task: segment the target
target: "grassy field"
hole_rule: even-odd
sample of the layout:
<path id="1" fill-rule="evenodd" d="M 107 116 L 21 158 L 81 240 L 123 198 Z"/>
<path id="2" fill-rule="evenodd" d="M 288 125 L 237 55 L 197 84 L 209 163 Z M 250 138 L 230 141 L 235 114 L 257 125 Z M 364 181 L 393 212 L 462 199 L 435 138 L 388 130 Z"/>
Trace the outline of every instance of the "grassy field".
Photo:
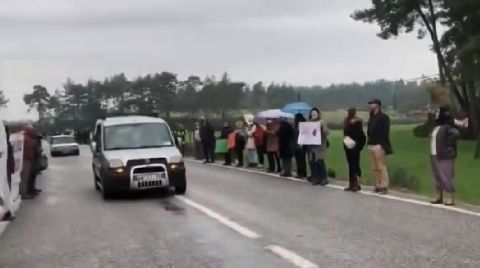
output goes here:
<path id="1" fill-rule="evenodd" d="M 408 185 L 410 191 L 424 195 L 432 196 L 434 191 L 429 159 L 429 144 L 430 140 L 427 138 L 417 138 L 412 135 L 412 126 L 404 125 L 406 126 L 396 126 L 392 128 L 391 138 L 395 153 L 388 158 L 388 165 L 391 178 L 398 185 Z M 457 198 L 462 201 L 473 204 L 480 205 L 480 179 L 479 175 L 480 169 L 480 160 L 473 159 L 474 149 L 474 142 L 461 141 L 459 144 L 459 156 L 456 162 L 456 173 L 455 184 L 457 192 Z M 344 179 L 348 177 L 348 170 L 342 145 L 343 137 L 341 131 L 333 131 L 329 139 L 331 144 L 328 154 L 327 165 L 335 171 L 339 179 Z M 363 180 L 361 183 L 372 184 L 372 174 L 370 170 L 368 155 L 365 149 L 362 155 Z"/>

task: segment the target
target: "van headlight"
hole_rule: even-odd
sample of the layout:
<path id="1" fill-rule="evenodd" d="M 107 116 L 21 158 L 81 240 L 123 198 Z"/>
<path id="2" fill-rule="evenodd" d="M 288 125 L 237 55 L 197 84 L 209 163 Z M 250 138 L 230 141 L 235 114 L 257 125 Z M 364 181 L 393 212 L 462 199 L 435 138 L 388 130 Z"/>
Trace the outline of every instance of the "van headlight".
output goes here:
<path id="1" fill-rule="evenodd" d="M 178 164 L 183 163 L 183 157 L 181 156 L 171 156 L 169 159 L 168 163 L 171 164 Z"/>
<path id="2" fill-rule="evenodd" d="M 120 168 L 124 167 L 124 165 L 122 161 L 123 160 L 117 159 L 110 159 L 112 160 L 108 160 L 109 168 L 113 169 L 116 168 Z"/>

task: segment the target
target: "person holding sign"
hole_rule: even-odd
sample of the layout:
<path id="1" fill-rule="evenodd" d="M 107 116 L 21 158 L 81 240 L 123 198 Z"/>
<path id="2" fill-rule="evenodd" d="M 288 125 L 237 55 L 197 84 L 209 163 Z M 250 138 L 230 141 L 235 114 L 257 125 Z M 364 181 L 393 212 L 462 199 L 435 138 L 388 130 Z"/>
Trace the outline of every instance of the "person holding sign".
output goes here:
<path id="1" fill-rule="evenodd" d="M 233 131 L 228 122 L 225 122 L 221 132 L 220 140 L 222 140 L 226 141 L 226 145 L 225 152 L 223 152 L 224 156 L 224 164 L 222 165 L 229 166 L 231 165 L 231 158 L 230 147 L 228 144 L 229 137 L 230 135 Z"/>
<path id="2" fill-rule="evenodd" d="M 299 123 L 300 135 L 299 133 L 298 144 L 307 146 L 306 147 L 309 162 L 311 169 L 311 178 L 310 180 L 313 185 L 320 185 L 324 186 L 328 184 L 327 171 L 325 160 L 327 148 L 327 137 L 329 133 L 327 126 L 321 120 L 321 116 L 320 112 L 317 108 L 313 108 L 310 113 L 308 122 Z"/>

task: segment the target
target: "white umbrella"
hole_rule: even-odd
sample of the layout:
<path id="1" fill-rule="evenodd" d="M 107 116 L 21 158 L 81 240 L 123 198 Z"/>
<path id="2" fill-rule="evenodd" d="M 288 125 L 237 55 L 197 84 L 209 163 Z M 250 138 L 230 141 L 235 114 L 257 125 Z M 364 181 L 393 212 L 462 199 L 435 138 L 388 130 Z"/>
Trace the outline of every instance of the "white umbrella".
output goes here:
<path id="1" fill-rule="evenodd" d="M 288 118 L 292 118 L 295 117 L 291 114 L 283 112 L 279 109 L 272 109 L 270 110 L 263 111 L 259 113 L 258 113 L 257 117 L 267 119 Z"/>

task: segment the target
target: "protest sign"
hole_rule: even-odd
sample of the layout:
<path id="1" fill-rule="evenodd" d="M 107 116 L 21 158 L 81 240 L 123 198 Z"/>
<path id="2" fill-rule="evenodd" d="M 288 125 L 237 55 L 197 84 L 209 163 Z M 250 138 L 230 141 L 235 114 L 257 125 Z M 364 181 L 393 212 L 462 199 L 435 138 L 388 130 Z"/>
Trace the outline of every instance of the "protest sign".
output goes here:
<path id="1" fill-rule="evenodd" d="M 301 122 L 299 125 L 299 131 L 298 144 L 301 145 L 321 145 L 322 143 L 321 130 L 321 126 L 320 122 Z"/>
<path id="2" fill-rule="evenodd" d="M 14 172 L 12 175 L 11 188 L 11 197 L 14 205 L 20 200 L 19 189 L 21 178 L 20 174 L 22 169 L 23 163 L 24 136 L 23 131 L 19 133 L 15 133 L 10 136 L 10 142 L 13 148 L 14 160 L 15 165 Z"/>

